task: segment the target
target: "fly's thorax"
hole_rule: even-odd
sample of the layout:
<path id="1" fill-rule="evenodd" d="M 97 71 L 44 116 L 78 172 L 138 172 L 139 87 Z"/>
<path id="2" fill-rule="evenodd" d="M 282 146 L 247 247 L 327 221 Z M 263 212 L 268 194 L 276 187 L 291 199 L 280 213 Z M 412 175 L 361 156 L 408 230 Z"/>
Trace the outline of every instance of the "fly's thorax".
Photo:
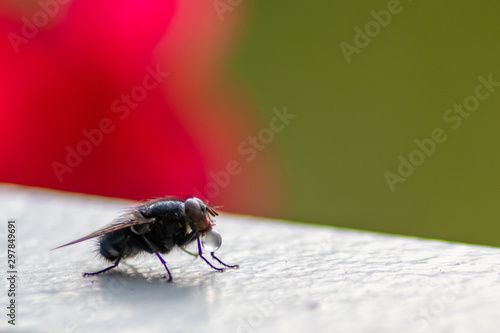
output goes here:
<path id="1" fill-rule="evenodd" d="M 160 219 L 164 217 L 170 217 L 181 216 L 183 213 L 183 202 L 179 199 L 173 199 L 171 200 L 160 200 L 145 204 L 137 208 L 137 211 L 141 214 L 143 218 L 148 219 Z"/>

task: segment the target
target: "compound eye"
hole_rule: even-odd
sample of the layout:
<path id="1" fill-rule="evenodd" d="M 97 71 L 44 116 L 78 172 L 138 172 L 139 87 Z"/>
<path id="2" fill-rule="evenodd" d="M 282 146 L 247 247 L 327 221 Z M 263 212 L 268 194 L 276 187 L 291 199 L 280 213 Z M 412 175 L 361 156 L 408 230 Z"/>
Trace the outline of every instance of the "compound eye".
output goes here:
<path id="1" fill-rule="evenodd" d="M 198 199 L 194 198 L 190 198 L 185 201 L 184 208 L 185 212 L 190 219 L 194 222 L 200 221 L 200 220 L 204 219 L 204 215 L 205 215 L 204 211 L 201 205 L 201 201 Z"/>
<path id="2" fill-rule="evenodd" d="M 212 229 L 202 237 L 202 242 L 203 248 L 209 252 L 213 252 L 217 251 L 220 247 L 222 242 L 222 238 L 220 234 L 218 232 L 213 229 Z"/>

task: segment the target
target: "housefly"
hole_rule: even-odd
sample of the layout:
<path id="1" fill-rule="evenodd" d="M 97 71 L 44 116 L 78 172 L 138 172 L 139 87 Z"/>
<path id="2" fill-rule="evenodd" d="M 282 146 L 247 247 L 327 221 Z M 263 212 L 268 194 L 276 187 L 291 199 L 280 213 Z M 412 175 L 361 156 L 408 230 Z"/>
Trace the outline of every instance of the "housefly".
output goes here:
<path id="1" fill-rule="evenodd" d="M 218 271 L 224 272 L 224 268 L 214 267 L 203 255 L 202 247 L 211 253 L 211 257 L 227 268 L 238 268 L 238 265 L 227 265 L 215 256 L 214 252 L 220 247 L 222 240 L 221 236 L 213 229 L 214 223 L 213 217 L 219 215 L 216 211 L 199 199 L 194 197 L 184 200 L 173 197 L 168 197 L 160 199 L 151 200 L 127 210 L 106 226 L 88 235 L 54 249 L 56 249 L 94 238 L 99 236 L 99 254 L 106 260 L 114 263 L 110 266 L 94 273 L 83 273 L 84 277 L 97 275 L 117 267 L 122 259 L 132 257 L 144 251 L 157 256 L 165 268 L 169 276 L 168 282 L 172 282 L 172 276 L 164 260 L 160 254 L 166 254 L 176 247 L 183 248 L 196 240 L 198 247 L 198 254 L 209 266 Z"/>

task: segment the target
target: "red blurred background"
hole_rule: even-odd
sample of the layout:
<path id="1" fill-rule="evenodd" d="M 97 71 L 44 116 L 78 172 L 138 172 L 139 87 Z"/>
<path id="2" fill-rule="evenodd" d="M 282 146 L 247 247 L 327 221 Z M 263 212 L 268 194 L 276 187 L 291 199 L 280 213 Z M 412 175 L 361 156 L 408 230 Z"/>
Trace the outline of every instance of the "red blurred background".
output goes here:
<path id="1" fill-rule="evenodd" d="M 188 2 L 166 0 L 145 2 L 80 0 L 68 1 L 48 0 L 21 5 L 16 1 L 2 1 L 0 11 L 0 74 L 1 107 L 0 114 L 0 181 L 60 190 L 139 200 L 168 195 L 199 196 L 227 211 L 268 216 L 279 216 L 284 206 L 284 183 L 277 154 L 269 147 L 259 153 L 250 163 L 238 152 L 238 146 L 265 126 L 256 115 L 252 101 L 240 82 L 229 74 L 228 64 L 242 34 L 248 9 L 244 2 L 223 12 L 212 1 Z"/>

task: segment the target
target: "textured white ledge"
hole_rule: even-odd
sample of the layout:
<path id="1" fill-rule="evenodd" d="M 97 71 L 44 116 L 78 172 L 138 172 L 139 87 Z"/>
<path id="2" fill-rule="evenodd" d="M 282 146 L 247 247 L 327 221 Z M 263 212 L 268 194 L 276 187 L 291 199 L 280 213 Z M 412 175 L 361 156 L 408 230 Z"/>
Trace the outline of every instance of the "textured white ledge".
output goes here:
<path id="1" fill-rule="evenodd" d="M 332 228 L 302 225 L 224 214 L 217 219 L 217 230 L 223 235 L 223 244 L 217 255 L 226 262 L 241 264 L 241 269 L 217 273 L 202 261 L 180 251 L 164 256 L 175 280 L 169 284 L 163 279 L 164 269 L 158 259 L 151 255 L 137 258 L 102 276 L 82 279 L 81 272 L 102 269 L 105 264 L 95 259 L 95 244 L 90 241 L 54 251 L 49 250 L 97 229 L 115 217 L 130 202 L 0 185 L 0 234 L 2 273 L 6 272 L 6 222 L 8 218 L 16 218 L 19 266 L 17 327 L 9 326 L 3 310 L 0 319 L 0 331 L 27 332 L 292 332 L 500 332 L 500 249 L 385 235 Z M 2 278 L 1 309 L 7 305 L 6 279 Z"/>

